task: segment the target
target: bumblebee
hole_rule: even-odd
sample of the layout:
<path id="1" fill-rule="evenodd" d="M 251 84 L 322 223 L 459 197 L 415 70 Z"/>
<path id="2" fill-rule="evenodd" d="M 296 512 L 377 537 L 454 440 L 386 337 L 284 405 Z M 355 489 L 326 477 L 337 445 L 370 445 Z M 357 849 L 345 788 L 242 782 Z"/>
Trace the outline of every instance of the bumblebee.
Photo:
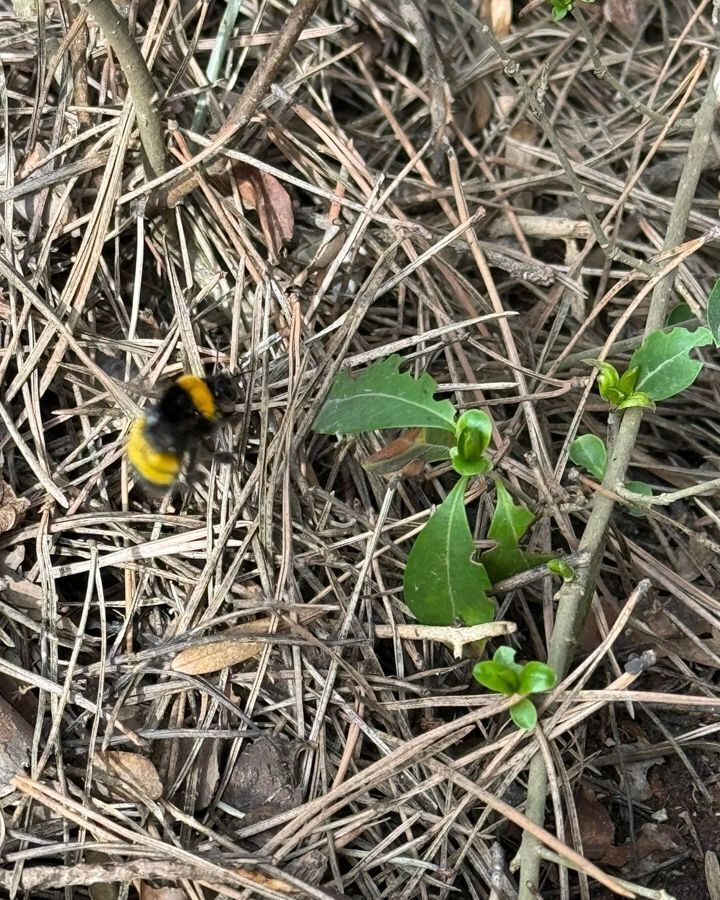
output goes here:
<path id="1" fill-rule="evenodd" d="M 187 374 L 177 379 L 145 414 L 134 421 L 130 429 L 127 447 L 127 457 L 135 472 L 146 485 L 161 489 L 171 487 L 176 481 L 186 460 L 193 459 L 197 450 L 211 434 L 221 419 L 223 404 L 227 402 L 227 375 L 223 374 L 207 379 Z"/>

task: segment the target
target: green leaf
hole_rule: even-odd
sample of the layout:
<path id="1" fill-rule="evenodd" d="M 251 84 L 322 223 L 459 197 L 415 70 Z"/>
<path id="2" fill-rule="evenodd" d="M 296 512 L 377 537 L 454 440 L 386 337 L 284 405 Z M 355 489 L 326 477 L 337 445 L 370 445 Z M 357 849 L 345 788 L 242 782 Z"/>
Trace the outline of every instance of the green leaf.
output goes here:
<path id="1" fill-rule="evenodd" d="M 552 668 L 541 662 L 537 661 L 533 661 L 525 664 L 520 675 L 519 689 L 519 693 L 526 694 L 540 693 L 552 689 L 556 682 L 556 675 Z"/>
<path id="2" fill-rule="evenodd" d="M 673 308 L 667 317 L 666 322 L 666 326 L 671 326 L 684 324 L 695 319 L 695 316 L 688 304 L 684 303 L 680 303 Z"/>
<path id="3" fill-rule="evenodd" d="M 515 504 L 508 490 L 501 481 L 496 480 L 496 500 L 494 514 L 488 532 L 488 537 L 504 546 L 517 546 L 527 530 L 535 519 L 534 514 L 526 507 L 520 504 Z"/>
<path id="4" fill-rule="evenodd" d="M 713 287 L 708 298 L 706 316 L 708 326 L 714 342 L 716 346 L 720 346 L 720 278 Z"/>
<path id="5" fill-rule="evenodd" d="M 493 585 L 505 579 L 521 573 L 540 565 L 546 564 L 554 559 L 554 555 L 550 553 L 537 553 L 525 550 L 519 547 L 506 547 L 498 546 L 482 554 L 481 560 Z"/>
<path id="6" fill-rule="evenodd" d="M 471 476 L 486 474 L 492 468 L 492 464 L 484 455 L 490 441 L 492 433 L 492 421 L 489 415 L 483 410 L 468 410 L 460 416 L 456 424 L 457 445 L 450 450 L 450 456 L 455 469 L 460 475 Z"/>
<path id="7" fill-rule="evenodd" d="M 519 681 L 519 674 L 494 661 L 482 661 L 474 665 L 473 676 L 481 685 L 494 692 L 509 696 L 517 692 Z"/>
<path id="8" fill-rule="evenodd" d="M 629 481 L 624 485 L 627 490 L 645 497 L 652 497 L 653 492 L 651 486 L 644 482 L 640 481 Z M 645 517 L 648 511 L 647 507 L 638 504 L 637 506 L 630 505 L 626 511 L 631 515 L 637 517 Z"/>
<path id="9" fill-rule="evenodd" d="M 598 390 L 602 398 L 614 405 L 617 401 L 619 396 L 621 400 L 624 395 L 620 394 L 619 389 L 620 377 L 615 367 L 610 364 L 603 361 L 593 359 L 589 359 L 585 362 L 598 369 L 599 373 L 597 379 Z"/>
<path id="10" fill-rule="evenodd" d="M 581 467 L 601 481 L 604 479 L 607 462 L 607 452 L 604 442 L 598 437 L 592 434 L 585 434 L 575 439 L 570 446 L 569 455 L 572 462 Z"/>
<path id="11" fill-rule="evenodd" d="M 490 460 L 486 458 L 482 458 L 474 462 L 469 462 L 462 458 L 459 454 L 456 447 L 450 448 L 450 457 L 454 468 L 457 473 L 463 476 L 471 476 L 484 475 L 492 469 L 492 464 Z"/>
<path id="12" fill-rule="evenodd" d="M 514 648 L 507 646 L 502 646 L 497 648 L 493 656 L 493 661 L 507 668 L 511 669 L 519 674 L 522 670 L 522 666 L 515 662 L 515 657 L 517 652 Z"/>
<path id="13" fill-rule="evenodd" d="M 432 398 L 438 386 L 427 372 L 416 380 L 408 373 L 400 373 L 401 356 L 395 355 L 374 363 L 355 378 L 351 378 L 347 371 L 340 371 L 313 425 L 314 431 L 325 434 L 343 433 L 350 434 L 392 428 L 430 427 L 455 432 L 455 410 L 448 400 L 438 401 Z"/>
<path id="14" fill-rule="evenodd" d="M 406 465 L 416 459 L 427 463 L 448 460 L 450 456 L 450 448 L 454 446 L 454 437 L 446 430 L 427 428 L 415 428 L 403 431 L 397 438 L 387 444 L 380 450 L 364 459 L 361 465 L 365 470 L 382 474 L 399 471 Z"/>
<path id="15" fill-rule="evenodd" d="M 566 563 L 562 560 L 554 559 L 547 562 L 547 567 L 550 572 L 563 578 L 564 582 L 569 582 L 575 579 L 575 571 Z"/>
<path id="16" fill-rule="evenodd" d="M 655 403 L 649 394 L 643 391 L 634 391 L 617 405 L 617 410 L 622 410 L 632 408 L 647 408 L 653 410 L 655 409 Z"/>
<path id="17" fill-rule="evenodd" d="M 702 327 L 693 332 L 678 326 L 669 332 L 658 331 L 649 335 L 631 358 L 630 367 L 638 367 L 640 371 L 636 387 L 637 391 L 646 393 L 655 401 L 664 400 L 681 392 L 692 384 L 702 368 L 702 363 L 689 357 L 689 350 L 710 344 L 713 340 L 711 331 L 707 328 Z"/>
<path id="18" fill-rule="evenodd" d="M 634 368 L 629 368 L 620 378 L 618 386 L 618 389 L 620 393 L 626 396 L 630 395 L 634 391 L 640 370 L 635 366 Z"/>
<path id="19" fill-rule="evenodd" d="M 409 555 L 404 577 L 405 602 L 419 622 L 428 625 L 455 625 L 459 619 L 464 625 L 482 624 L 493 620 L 496 604 L 485 595 L 491 586 L 487 573 L 483 565 L 471 561 L 474 545 L 467 518 L 464 502 L 464 492 L 468 478 L 461 478 L 441 505 L 436 509 L 415 541 Z"/>
<path id="20" fill-rule="evenodd" d="M 488 531 L 488 537 L 497 542 L 497 546 L 481 555 L 481 560 L 493 584 L 553 559 L 552 554 L 539 554 L 524 550 L 519 547 L 519 542 L 535 518 L 533 513 L 526 507 L 520 504 L 515 504 L 510 494 L 502 482 L 496 481 L 496 504 L 493 518 Z"/>
<path id="21" fill-rule="evenodd" d="M 492 434 L 492 421 L 489 415 L 483 410 L 473 409 L 465 412 L 461 415 L 456 424 L 457 448 L 460 455 L 467 461 L 476 461 L 483 457 L 489 445 Z"/>
<path id="22" fill-rule="evenodd" d="M 510 707 L 509 712 L 511 718 L 515 725 L 521 730 L 532 731 L 537 723 L 537 711 L 532 701 L 526 698 L 522 700 Z"/>

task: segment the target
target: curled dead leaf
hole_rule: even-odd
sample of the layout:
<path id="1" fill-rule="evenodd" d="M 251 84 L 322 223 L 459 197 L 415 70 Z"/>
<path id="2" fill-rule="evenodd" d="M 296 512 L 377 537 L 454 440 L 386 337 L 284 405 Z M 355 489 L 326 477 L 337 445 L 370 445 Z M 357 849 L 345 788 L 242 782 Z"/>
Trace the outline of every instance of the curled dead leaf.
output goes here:
<path id="1" fill-rule="evenodd" d="M 611 817 L 606 807 L 596 799 L 594 793 L 585 786 L 581 786 L 577 795 L 574 799 L 584 854 L 588 859 L 595 861 L 601 859 L 612 845 L 614 840 L 615 828 Z"/>
<path id="2" fill-rule="evenodd" d="M 28 763 L 33 734 L 33 730 L 27 721 L 6 701 L 0 697 L 0 796 L 4 796 L 14 790 L 10 785 L 11 779 L 23 769 Z"/>
<path id="3" fill-rule="evenodd" d="M 302 802 L 302 791 L 297 781 L 295 763 L 302 744 L 279 733 L 271 737 L 263 735 L 245 747 L 240 754 L 224 791 L 223 800 L 245 813 L 245 824 L 267 818 L 279 812 L 294 808 Z"/>
<path id="4" fill-rule="evenodd" d="M 495 35 L 500 38 L 505 37 L 509 33 L 512 16 L 512 0 L 483 0 L 481 8 L 481 18 L 488 22 Z"/>
<path id="5" fill-rule="evenodd" d="M 583 847 L 583 853 L 589 859 L 603 866 L 621 867 L 627 862 L 629 855 L 629 847 L 625 844 L 618 846 L 614 845 L 615 827 L 609 812 L 605 806 L 597 800 L 593 792 L 582 784 L 578 793 L 574 799 Z"/>
<path id="6" fill-rule="evenodd" d="M 294 232 L 294 216 L 290 194 L 275 176 L 243 163 L 236 163 L 233 167 L 233 173 L 243 204 L 256 212 L 267 243 L 271 261 L 277 263 L 283 244 L 292 239 Z"/>
<path id="7" fill-rule="evenodd" d="M 235 665 L 257 656 L 262 651 L 263 643 L 248 640 L 248 636 L 268 633 L 271 619 L 261 619 L 231 628 L 222 633 L 222 638 L 212 643 L 188 647 L 177 654 L 171 664 L 172 670 L 182 674 L 193 675 L 210 674 Z"/>
<path id="8" fill-rule="evenodd" d="M 93 764 L 99 772 L 132 786 L 134 791 L 138 791 L 155 801 L 161 798 L 163 793 L 163 785 L 154 764 L 148 759 L 140 754 L 123 751 L 107 751 L 96 753 L 93 758 Z"/>
<path id="9" fill-rule="evenodd" d="M 454 442 L 454 436 L 440 429 L 422 428 L 412 428 L 404 431 L 395 439 L 391 441 L 380 450 L 364 459 L 362 465 L 365 470 L 383 474 L 398 471 L 411 462 L 417 460 L 427 463 L 449 459 L 449 449 Z"/>
<path id="10" fill-rule="evenodd" d="M 471 89 L 473 94 L 472 113 L 474 123 L 479 132 L 490 122 L 494 106 L 492 96 L 485 83 L 481 78 L 472 84 Z"/>
<path id="11" fill-rule="evenodd" d="M 645 822 L 642 827 L 635 846 L 636 854 L 640 860 L 652 854 L 653 862 L 658 863 L 672 859 L 687 851 L 687 846 L 680 832 L 674 827 L 670 825 L 649 823 Z"/>
<path id="12" fill-rule="evenodd" d="M 29 509 L 30 505 L 29 501 L 24 498 L 18 498 L 9 484 L 3 480 L 0 480 L 0 534 L 9 531 L 15 527 L 24 516 L 25 512 Z"/>

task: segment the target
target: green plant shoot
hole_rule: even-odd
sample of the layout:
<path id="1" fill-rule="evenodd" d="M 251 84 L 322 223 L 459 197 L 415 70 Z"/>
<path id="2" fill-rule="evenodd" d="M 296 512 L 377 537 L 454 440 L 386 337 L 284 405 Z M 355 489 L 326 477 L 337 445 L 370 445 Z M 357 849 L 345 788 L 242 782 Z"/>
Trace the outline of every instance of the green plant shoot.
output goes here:
<path id="1" fill-rule="evenodd" d="M 532 661 L 521 665 L 515 662 L 516 651 L 509 647 L 500 647 L 494 654 L 493 659 L 477 663 L 474 667 L 473 674 L 476 680 L 487 689 L 505 696 L 521 695 L 522 699 L 510 707 L 509 714 L 516 726 L 523 730 L 533 730 L 537 721 L 537 712 L 534 704 L 528 697 L 533 694 L 545 692 L 552 689 L 556 682 L 556 674 L 550 667 L 540 661 Z"/>
<path id="2" fill-rule="evenodd" d="M 574 4 L 574 0 L 550 0 L 552 8 L 552 18 L 556 21 L 562 20 L 568 13 L 572 11 Z M 595 0 L 582 0 L 582 2 L 589 3 L 593 3 Z"/>
<path id="3" fill-rule="evenodd" d="M 481 560 L 493 584 L 538 565 L 546 563 L 553 555 L 533 553 L 520 548 L 519 542 L 535 519 L 534 514 L 525 506 L 514 502 L 509 492 L 502 482 L 496 480 L 496 506 L 487 536 L 498 543 L 494 548 L 482 554 Z"/>
<path id="4" fill-rule="evenodd" d="M 491 464 L 485 455 L 492 433 L 492 422 L 488 414 L 481 410 L 470 410 L 463 413 L 458 420 L 456 426 L 456 446 L 450 449 L 450 454 L 455 470 L 461 475 L 467 476 L 484 474 L 491 468 Z"/>
<path id="5" fill-rule="evenodd" d="M 636 407 L 654 408 L 653 400 L 647 392 L 635 389 L 639 376 L 639 367 L 631 367 L 621 376 L 613 365 L 599 360 L 587 360 L 588 363 L 595 366 L 599 372 L 597 380 L 599 393 L 612 407 L 621 410 Z"/>

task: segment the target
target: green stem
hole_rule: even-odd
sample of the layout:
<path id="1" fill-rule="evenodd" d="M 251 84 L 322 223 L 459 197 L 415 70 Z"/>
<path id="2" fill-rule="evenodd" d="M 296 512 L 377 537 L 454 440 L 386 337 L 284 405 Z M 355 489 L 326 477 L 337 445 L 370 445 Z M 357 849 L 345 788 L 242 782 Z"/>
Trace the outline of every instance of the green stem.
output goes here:
<path id="1" fill-rule="evenodd" d="M 586 569 L 580 570 L 575 581 L 565 585 L 559 590 L 557 615 L 549 649 L 548 662 L 562 680 L 568 670 L 575 652 L 577 638 L 583 627 L 590 607 L 603 555 L 606 533 L 614 505 L 611 493 L 618 484 L 623 485 L 643 416 L 643 409 L 628 409 L 622 417 L 616 438 L 613 443 L 603 484 L 609 492 L 596 492 L 591 513 L 577 551 L 590 553 L 590 564 Z M 717 101 L 715 83 L 720 67 L 716 59 L 699 112 L 665 235 L 663 250 L 670 250 L 682 243 L 713 126 Z M 540 862 L 537 841 L 526 831 L 519 851 L 520 871 L 519 900 L 533 900 L 537 896 Z M 526 810 L 527 817 L 536 824 L 543 823 L 547 789 L 547 774 L 542 756 L 537 752 L 530 764 Z M 674 270 L 657 283 L 651 298 L 645 328 L 646 336 L 662 327 L 665 320 L 675 278 Z"/>

